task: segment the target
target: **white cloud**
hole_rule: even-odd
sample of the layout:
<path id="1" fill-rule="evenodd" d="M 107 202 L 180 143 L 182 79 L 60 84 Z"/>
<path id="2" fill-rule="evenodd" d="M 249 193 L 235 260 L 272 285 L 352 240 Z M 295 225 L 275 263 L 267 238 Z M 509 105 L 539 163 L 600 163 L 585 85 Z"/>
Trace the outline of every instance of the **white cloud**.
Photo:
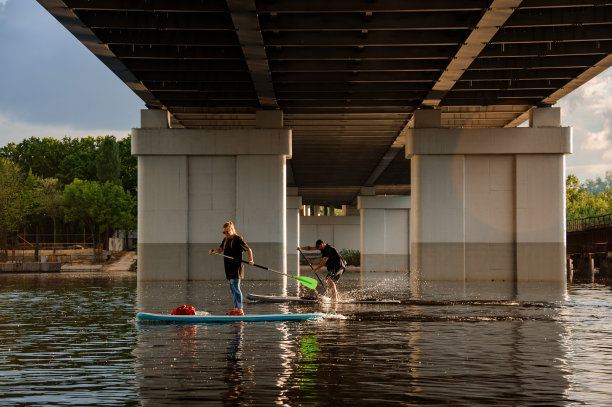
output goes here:
<path id="1" fill-rule="evenodd" d="M 131 129 L 87 129 L 89 130 L 76 129 L 69 124 L 61 125 L 45 125 L 35 124 L 17 121 L 7 116 L 0 113 L 0 148 L 11 142 L 19 142 L 26 138 L 35 137 L 41 138 L 48 137 L 60 139 L 66 136 L 73 138 L 81 138 L 90 136 L 95 137 L 99 136 L 114 135 L 117 139 L 121 139 L 125 137 L 129 134 Z"/>
<path id="2" fill-rule="evenodd" d="M 612 92 L 609 91 L 612 89 L 612 76 L 603 75 L 594 78 L 579 88 L 581 98 L 589 104 L 595 114 L 609 113 L 612 108 Z"/>
<path id="3" fill-rule="evenodd" d="M 578 176 L 582 181 L 586 180 L 587 178 L 592 179 L 596 178 L 598 176 L 602 176 L 608 171 L 612 171 L 612 163 L 605 163 L 607 164 L 602 164 L 568 165 L 566 168 L 566 174 L 574 174 Z"/>
<path id="4" fill-rule="evenodd" d="M 601 131 L 595 132 L 587 132 L 585 138 L 581 144 L 580 147 L 586 150 L 607 150 L 612 148 L 612 142 L 610 139 L 610 124 L 607 119 L 604 123 L 604 127 Z"/>
<path id="5" fill-rule="evenodd" d="M 560 100 L 557 106 L 561 108 L 562 126 L 569 126 L 573 128 L 573 137 L 574 153 L 566 157 L 567 172 L 576 175 L 582 180 L 595 178 L 604 175 L 606 171 L 612 170 L 612 68 L 608 70 L 586 83 Z"/>

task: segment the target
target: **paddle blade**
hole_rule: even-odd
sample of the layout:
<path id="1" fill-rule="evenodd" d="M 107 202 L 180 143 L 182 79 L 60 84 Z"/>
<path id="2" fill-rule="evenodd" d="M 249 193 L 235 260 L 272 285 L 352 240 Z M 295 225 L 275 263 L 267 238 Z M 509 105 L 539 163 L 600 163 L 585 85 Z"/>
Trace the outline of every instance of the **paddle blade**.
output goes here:
<path id="1" fill-rule="evenodd" d="M 308 288 L 315 290 L 317 286 L 317 281 L 314 279 L 309 277 L 295 276 L 291 276 L 295 279 L 302 284 Z"/>

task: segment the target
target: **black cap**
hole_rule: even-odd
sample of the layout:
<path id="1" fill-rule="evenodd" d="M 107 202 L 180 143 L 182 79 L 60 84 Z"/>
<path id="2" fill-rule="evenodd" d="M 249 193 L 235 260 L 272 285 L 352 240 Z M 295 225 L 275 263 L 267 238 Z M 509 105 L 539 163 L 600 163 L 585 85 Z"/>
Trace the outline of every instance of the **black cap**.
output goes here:
<path id="1" fill-rule="evenodd" d="M 315 246 L 318 246 L 323 243 L 323 241 L 319 239 L 319 240 L 316 241 Z"/>

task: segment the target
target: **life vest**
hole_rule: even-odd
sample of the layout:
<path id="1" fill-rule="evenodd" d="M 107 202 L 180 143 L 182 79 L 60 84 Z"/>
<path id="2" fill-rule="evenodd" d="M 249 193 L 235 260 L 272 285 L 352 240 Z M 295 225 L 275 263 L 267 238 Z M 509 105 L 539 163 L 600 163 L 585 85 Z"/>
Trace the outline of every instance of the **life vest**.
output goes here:
<path id="1" fill-rule="evenodd" d="M 195 315 L 196 312 L 194 307 L 192 306 L 183 305 L 181 306 L 176 308 L 171 311 L 171 315 Z"/>

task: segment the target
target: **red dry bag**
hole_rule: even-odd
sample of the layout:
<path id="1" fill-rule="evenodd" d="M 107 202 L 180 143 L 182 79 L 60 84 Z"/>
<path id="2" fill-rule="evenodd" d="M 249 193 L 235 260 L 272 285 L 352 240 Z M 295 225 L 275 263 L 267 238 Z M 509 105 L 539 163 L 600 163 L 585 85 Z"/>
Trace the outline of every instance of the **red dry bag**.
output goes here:
<path id="1" fill-rule="evenodd" d="M 171 315 L 195 315 L 195 308 L 192 306 L 183 305 L 181 306 L 176 308 L 171 311 Z"/>

